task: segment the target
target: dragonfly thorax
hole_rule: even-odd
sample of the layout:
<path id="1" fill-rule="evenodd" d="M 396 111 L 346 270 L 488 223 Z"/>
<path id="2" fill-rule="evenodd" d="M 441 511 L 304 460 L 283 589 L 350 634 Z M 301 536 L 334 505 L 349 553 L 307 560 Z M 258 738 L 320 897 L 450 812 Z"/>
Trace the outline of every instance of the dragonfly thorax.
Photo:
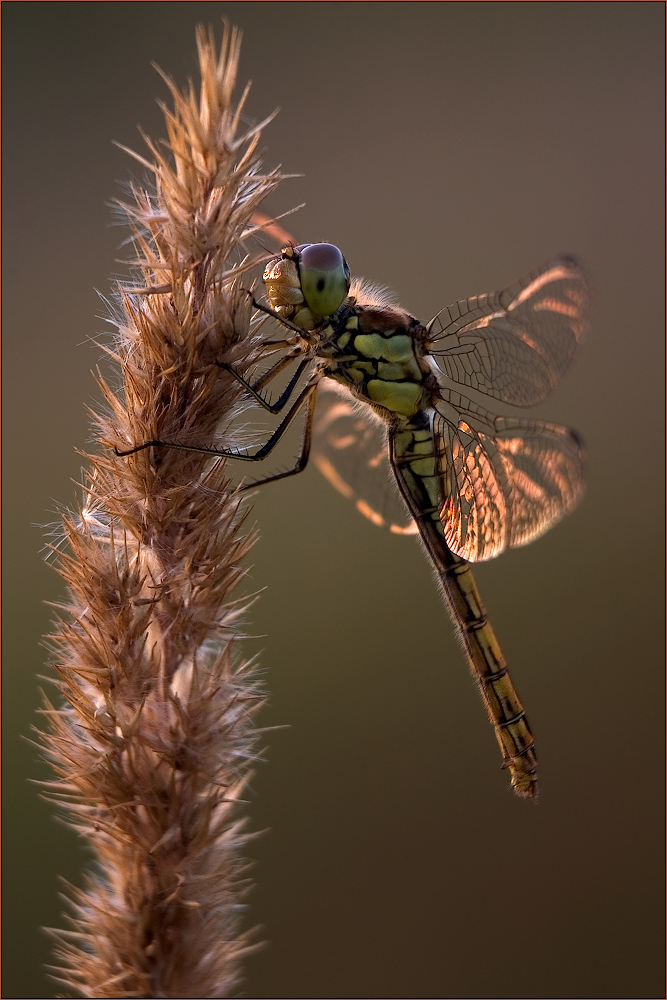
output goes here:
<path id="1" fill-rule="evenodd" d="M 324 374 L 348 388 L 355 396 L 372 406 L 388 420 L 391 413 L 397 417 L 412 417 L 428 405 L 429 366 L 421 357 L 420 346 L 424 331 L 423 325 L 398 307 L 368 308 L 358 304 L 352 299 L 332 318 L 327 326 L 318 332 L 318 341 L 315 346 L 315 354 L 328 362 Z"/>
<path id="2" fill-rule="evenodd" d="M 430 404 L 427 383 L 431 379 L 429 363 L 424 359 L 425 327 L 404 310 L 372 296 L 368 302 L 347 295 L 350 285 L 350 273 L 342 253 L 333 244 L 318 243 L 284 248 L 281 256 L 267 264 L 263 277 L 272 311 L 301 329 L 314 354 L 328 362 L 323 373 L 348 388 L 356 397 L 371 406 L 386 420 L 413 417 Z"/>

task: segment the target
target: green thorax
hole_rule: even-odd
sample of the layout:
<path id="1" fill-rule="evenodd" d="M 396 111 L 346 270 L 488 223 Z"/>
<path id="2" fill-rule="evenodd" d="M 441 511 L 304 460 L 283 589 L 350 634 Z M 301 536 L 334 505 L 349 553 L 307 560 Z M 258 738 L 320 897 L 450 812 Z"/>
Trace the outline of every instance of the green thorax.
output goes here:
<path id="1" fill-rule="evenodd" d="M 316 352 L 318 356 L 329 361 L 325 374 L 348 388 L 354 395 L 375 407 L 381 407 L 399 416 L 412 417 L 428 405 L 425 382 L 429 372 L 420 349 L 425 327 L 403 310 L 393 307 L 372 308 L 353 304 L 343 306 L 320 332 Z"/>

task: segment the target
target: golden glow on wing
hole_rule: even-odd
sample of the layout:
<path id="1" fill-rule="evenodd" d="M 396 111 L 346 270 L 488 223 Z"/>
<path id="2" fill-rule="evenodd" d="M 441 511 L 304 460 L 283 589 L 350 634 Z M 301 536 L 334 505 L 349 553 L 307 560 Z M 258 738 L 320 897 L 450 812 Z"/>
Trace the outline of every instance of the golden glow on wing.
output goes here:
<path id="1" fill-rule="evenodd" d="M 545 265 L 540 270 L 500 292 L 469 298 L 450 305 L 431 321 L 426 347 L 433 354 L 442 373 L 451 380 L 513 405 L 530 406 L 542 401 L 560 379 L 585 331 L 588 307 L 588 289 L 582 272 L 571 258 L 563 258 Z"/>
<path id="2" fill-rule="evenodd" d="M 437 413 L 434 425 L 440 474 L 442 478 L 444 499 L 441 515 L 447 545 L 459 556 L 473 562 L 493 558 L 507 548 L 526 544 L 542 534 L 577 504 L 584 489 L 584 454 L 579 438 L 566 428 L 544 422 L 498 417 L 493 422 L 493 434 L 485 431 L 490 415 L 484 413 L 458 395 L 453 393 L 461 417 L 456 426 L 442 414 Z"/>
<path id="3" fill-rule="evenodd" d="M 357 509 L 371 522 L 396 534 L 414 534 L 417 529 L 394 484 L 389 462 L 385 425 L 368 406 L 355 400 L 348 391 L 330 379 L 325 378 L 319 383 L 318 400 L 313 428 L 312 458 L 317 467 L 338 492 L 355 502 Z"/>
<path id="4" fill-rule="evenodd" d="M 313 457 L 313 461 L 320 471 L 335 489 L 348 499 L 354 498 L 354 492 L 350 486 L 341 478 L 332 464 L 326 456 L 316 453 Z"/>
<path id="5" fill-rule="evenodd" d="M 367 502 L 359 498 L 356 502 L 356 508 L 369 520 L 377 526 L 381 527 L 385 527 L 386 523 L 383 517 L 371 508 Z"/>
<path id="6" fill-rule="evenodd" d="M 341 435 L 337 436 L 332 433 L 330 439 L 331 446 L 337 449 L 339 449 L 350 447 L 357 443 L 358 435 L 353 434 Z"/>
<path id="7" fill-rule="evenodd" d="M 293 237 L 276 220 L 260 212 L 254 212 L 251 218 L 252 223 L 260 227 L 262 231 L 268 234 L 282 247 L 295 242 Z"/>
<path id="8" fill-rule="evenodd" d="M 540 290 L 552 282 L 567 280 L 571 275 L 571 270 L 564 262 L 548 267 L 527 283 L 517 295 L 512 303 L 512 307 L 516 307 L 538 294 Z"/>
<path id="9" fill-rule="evenodd" d="M 571 318 L 577 318 L 579 315 L 579 310 L 577 306 L 552 298 L 545 298 L 534 304 L 533 309 L 537 312 L 543 310 L 548 310 L 554 312 L 560 313 Z"/>
<path id="10" fill-rule="evenodd" d="M 414 521 L 411 521 L 411 523 L 404 527 L 393 524 L 388 527 L 391 533 L 399 535 L 413 535 L 418 533 L 418 528 Z"/>

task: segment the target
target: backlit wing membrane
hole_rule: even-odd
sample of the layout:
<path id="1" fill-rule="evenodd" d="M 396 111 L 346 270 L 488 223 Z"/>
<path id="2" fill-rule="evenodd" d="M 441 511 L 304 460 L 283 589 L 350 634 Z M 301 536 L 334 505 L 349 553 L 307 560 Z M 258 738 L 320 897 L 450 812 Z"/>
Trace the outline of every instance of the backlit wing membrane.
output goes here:
<path id="1" fill-rule="evenodd" d="M 507 403 L 519 406 L 531 406 L 543 400 L 560 379 L 583 337 L 588 309 L 588 292 L 585 278 L 574 260 L 566 256 L 556 259 L 500 292 L 461 300 L 445 308 L 430 323 L 426 348 L 434 357 L 439 368 L 449 379 Z"/>
<path id="2" fill-rule="evenodd" d="M 584 455 L 581 443 L 573 431 L 555 424 L 501 417 L 493 419 L 493 433 L 480 429 L 479 411 L 473 404 L 468 411 L 461 406 L 457 425 L 437 410 L 434 421 L 434 438 L 442 480 L 444 502 L 441 513 L 447 544 L 453 552 L 471 562 L 493 558 L 509 547 L 524 545 L 541 535 L 577 504 L 584 489 Z"/>
<path id="3" fill-rule="evenodd" d="M 313 429 L 312 459 L 320 471 L 342 495 L 354 501 L 358 510 L 375 524 L 398 534 L 414 534 L 418 530 L 395 486 L 389 462 L 385 425 L 373 416 L 368 407 L 359 406 L 347 390 L 326 378 L 319 383 L 317 405 Z"/>

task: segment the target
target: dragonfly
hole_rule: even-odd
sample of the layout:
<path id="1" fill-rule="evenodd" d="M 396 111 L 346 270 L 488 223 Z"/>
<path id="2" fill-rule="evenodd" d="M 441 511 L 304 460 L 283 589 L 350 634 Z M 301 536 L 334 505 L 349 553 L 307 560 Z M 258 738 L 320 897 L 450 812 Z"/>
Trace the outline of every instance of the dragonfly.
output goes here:
<path id="1" fill-rule="evenodd" d="M 525 408 L 541 402 L 560 380 L 585 332 L 589 298 L 585 277 L 573 257 L 559 256 L 501 291 L 458 300 L 424 324 L 396 303 L 391 292 L 362 279 L 353 279 L 341 249 L 329 243 L 289 244 L 267 264 L 263 276 L 268 305 L 253 300 L 256 309 L 274 318 L 286 331 L 283 338 L 266 342 L 266 353 L 280 352 L 281 357 L 253 381 L 222 362 L 257 403 L 274 414 L 287 412 L 266 442 L 254 454 L 153 440 L 116 454 L 127 455 L 151 446 L 174 447 L 247 461 L 263 461 L 271 453 L 299 413 L 305 413 L 300 451 L 293 467 L 240 487 L 249 489 L 302 472 L 310 457 L 335 487 L 352 499 L 367 518 L 397 533 L 418 533 L 492 724 L 513 789 L 521 798 L 538 799 L 537 759 L 534 737 L 469 566 L 538 538 L 576 505 L 584 490 L 584 448 L 577 433 L 554 423 L 498 415 L 495 403 Z M 296 369 L 278 399 L 271 403 L 262 390 L 293 363 Z M 371 493 L 351 484 L 348 467 L 352 458 L 366 471 Z M 476 400 L 480 395 L 493 401 L 491 410 Z"/>

